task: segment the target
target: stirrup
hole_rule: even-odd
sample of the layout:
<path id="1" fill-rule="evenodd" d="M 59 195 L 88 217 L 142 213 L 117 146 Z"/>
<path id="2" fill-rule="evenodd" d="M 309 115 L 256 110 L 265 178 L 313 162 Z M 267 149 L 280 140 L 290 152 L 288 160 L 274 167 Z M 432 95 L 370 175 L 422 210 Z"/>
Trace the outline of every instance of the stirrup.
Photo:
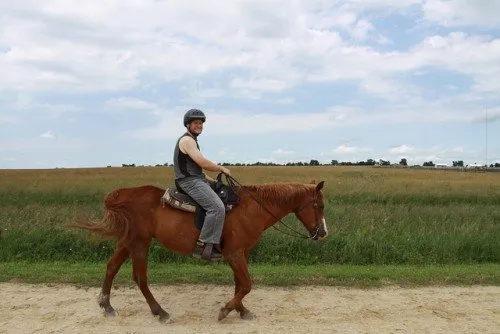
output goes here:
<path id="1" fill-rule="evenodd" d="M 212 243 L 206 243 L 202 254 L 202 258 L 208 260 L 217 261 L 222 259 L 222 255 Z"/>
<path id="2" fill-rule="evenodd" d="M 209 260 L 214 261 L 218 261 L 222 259 L 222 254 L 218 248 L 219 247 L 215 247 L 214 248 L 215 244 L 209 243 L 204 243 L 198 240 L 197 243 L 196 247 L 193 253 L 193 257 L 201 259 Z"/>

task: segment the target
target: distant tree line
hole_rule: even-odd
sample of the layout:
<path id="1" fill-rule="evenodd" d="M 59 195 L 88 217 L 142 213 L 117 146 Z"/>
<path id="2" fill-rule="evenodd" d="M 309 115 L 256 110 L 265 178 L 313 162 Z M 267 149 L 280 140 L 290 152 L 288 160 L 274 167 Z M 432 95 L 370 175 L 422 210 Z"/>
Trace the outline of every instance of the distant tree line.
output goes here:
<path id="1" fill-rule="evenodd" d="M 227 166 L 376 166 L 374 165 L 383 166 L 392 166 L 390 165 L 408 166 L 408 162 L 406 158 L 402 158 L 397 164 L 393 164 L 388 160 L 379 159 L 378 161 L 372 159 L 368 159 L 365 161 L 357 161 L 357 162 L 333 160 L 329 163 L 320 163 L 318 160 L 312 159 L 308 162 L 306 161 L 280 163 L 268 162 L 262 162 L 258 161 L 253 163 L 234 163 L 224 162 L 220 165 Z M 464 167 L 464 163 L 463 160 L 452 161 L 452 167 Z M 420 166 L 427 167 L 434 167 L 437 165 L 432 161 L 426 161 Z M 500 163 L 489 164 L 489 168 L 500 168 Z M 156 164 L 155 167 L 168 166 L 172 167 L 174 165 L 167 163 L 162 164 Z M 136 167 L 136 164 L 122 164 L 122 167 Z M 417 164 L 412 167 L 421 167 Z M 487 167 L 486 165 L 482 167 Z"/>

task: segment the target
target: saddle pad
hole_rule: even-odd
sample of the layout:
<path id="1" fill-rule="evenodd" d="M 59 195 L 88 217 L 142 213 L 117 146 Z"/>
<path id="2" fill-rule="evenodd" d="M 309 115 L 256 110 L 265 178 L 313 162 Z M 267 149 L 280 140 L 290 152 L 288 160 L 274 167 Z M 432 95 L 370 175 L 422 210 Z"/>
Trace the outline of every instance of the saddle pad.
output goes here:
<path id="1" fill-rule="evenodd" d="M 168 188 L 167 189 L 161 199 L 162 205 L 168 204 L 175 208 L 185 211 L 190 212 L 196 212 L 196 206 L 192 199 L 188 196 L 179 192 L 176 188 Z"/>

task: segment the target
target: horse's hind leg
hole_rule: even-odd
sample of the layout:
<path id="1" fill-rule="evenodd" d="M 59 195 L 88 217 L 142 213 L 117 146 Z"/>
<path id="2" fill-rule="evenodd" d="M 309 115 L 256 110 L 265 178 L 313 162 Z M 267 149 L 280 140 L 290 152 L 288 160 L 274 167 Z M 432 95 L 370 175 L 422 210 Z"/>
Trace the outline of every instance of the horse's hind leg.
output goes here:
<path id="1" fill-rule="evenodd" d="M 129 256 L 129 250 L 122 245 L 118 245 L 115 251 L 107 265 L 107 268 L 104 281 L 99 299 L 99 306 L 105 310 L 105 316 L 114 316 L 116 313 L 110 303 L 110 293 L 113 280 L 115 276 L 119 270 L 121 266 L 126 260 Z"/>
<path id="2" fill-rule="evenodd" d="M 153 315 L 158 316 L 161 322 L 165 322 L 171 317 L 158 303 L 153 296 L 148 286 L 147 272 L 148 250 L 149 246 L 149 242 L 145 244 L 137 241 L 131 253 L 131 257 L 133 262 L 133 278 L 139 287 L 145 298 L 150 308 Z"/>

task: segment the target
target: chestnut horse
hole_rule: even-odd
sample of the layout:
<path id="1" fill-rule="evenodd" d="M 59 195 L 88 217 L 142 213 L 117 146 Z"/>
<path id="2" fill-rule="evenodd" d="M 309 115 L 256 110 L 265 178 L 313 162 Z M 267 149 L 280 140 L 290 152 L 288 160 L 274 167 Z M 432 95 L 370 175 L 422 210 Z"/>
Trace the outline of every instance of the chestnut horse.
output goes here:
<path id="1" fill-rule="evenodd" d="M 157 302 L 149 289 L 147 274 L 148 250 L 153 238 L 173 252 L 186 255 L 192 255 L 199 233 L 194 224 L 194 214 L 176 209 L 168 205 L 162 206 L 161 199 L 166 190 L 153 186 L 117 189 L 106 195 L 104 201 L 105 215 L 101 222 L 89 222 L 77 223 L 70 225 L 117 238 L 116 249 L 108 263 L 99 301 L 100 307 L 104 309 L 106 316 L 115 316 L 115 311 L 110 303 L 110 292 L 113 280 L 123 263 L 130 257 L 132 261 L 134 279 L 144 296 L 153 314 L 163 322 L 168 320 L 170 316 Z M 235 296 L 219 311 L 219 320 L 223 319 L 235 308 L 243 319 L 252 319 L 252 313 L 243 306 L 242 299 L 251 291 L 251 279 L 249 275 L 247 264 L 250 250 L 256 245 L 264 231 L 289 213 L 294 213 L 302 223 L 309 234 L 308 238 L 319 240 L 325 238 L 328 233 L 323 211 L 324 203 L 321 191 L 324 181 L 317 184 L 270 184 L 241 186 L 235 187 L 240 197 L 239 204 L 226 214 L 221 246 L 224 258 L 233 270 L 235 286 Z"/>

